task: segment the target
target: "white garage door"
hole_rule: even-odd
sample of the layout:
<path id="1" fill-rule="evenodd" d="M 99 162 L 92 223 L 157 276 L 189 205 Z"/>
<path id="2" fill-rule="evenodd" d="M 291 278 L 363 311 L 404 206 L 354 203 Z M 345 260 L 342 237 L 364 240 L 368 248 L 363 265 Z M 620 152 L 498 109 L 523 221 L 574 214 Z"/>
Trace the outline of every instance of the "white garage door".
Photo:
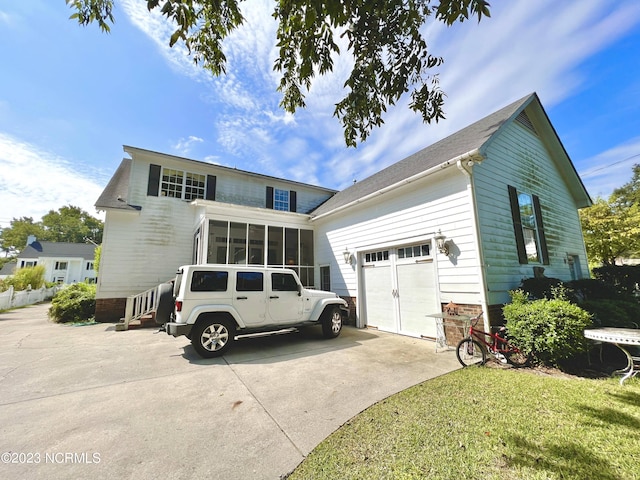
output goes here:
<path id="1" fill-rule="evenodd" d="M 365 305 L 368 325 L 375 326 L 382 330 L 397 332 L 392 294 L 393 288 L 390 265 L 371 265 L 363 269 L 363 278 L 366 291 L 365 298 Z"/>
<path id="2" fill-rule="evenodd" d="M 421 244 L 370 252 L 366 252 L 362 257 L 364 301 L 366 324 L 387 331 L 409 335 L 436 338 L 435 320 L 426 315 L 440 311 L 434 267 L 429 244 Z"/>

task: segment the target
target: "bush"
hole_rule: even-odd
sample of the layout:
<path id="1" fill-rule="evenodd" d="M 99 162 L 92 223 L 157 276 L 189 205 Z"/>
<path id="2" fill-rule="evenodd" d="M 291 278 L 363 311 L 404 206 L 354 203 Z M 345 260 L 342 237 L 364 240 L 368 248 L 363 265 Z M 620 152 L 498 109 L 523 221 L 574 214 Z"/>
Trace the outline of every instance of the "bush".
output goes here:
<path id="1" fill-rule="evenodd" d="M 640 265 L 625 265 L 621 266 L 611 265 L 593 269 L 593 273 L 596 278 L 613 287 L 620 293 L 624 295 L 636 295 L 640 294 Z"/>
<path id="2" fill-rule="evenodd" d="M 95 312 L 95 304 L 96 286 L 84 283 L 77 283 L 64 288 L 55 295 L 52 300 L 52 304 L 49 310 L 49 315 L 52 320 L 59 323 L 76 322 L 83 322 L 91 320 L 94 316 Z"/>
<path id="3" fill-rule="evenodd" d="M 562 284 L 562 281 L 556 278 L 541 277 L 539 278 L 534 277 L 532 278 L 528 278 L 523 280 L 520 285 L 520 289 L 527 293 L 532 299 L 541 299 L 545 298 L 549 299 L 553 298 L 552 290 Z"/>
<path id="4" fill-rule="evenodd" d="M 638 328 L 638 322 L 640 322 L 640 306 L 637 302 L 619 299 L 620 300 L 600 299 L 587 300 L 580 303 L 580 307 L 589 312 L 593 316 L 594 324 L 600 327 L 609 327 Z"/>
<path id="5" fill-rule="evenodd" d="M 30 286 L 34 289 L 40 289 L 45 283 L 44 279 L 45 271 L 45 267 L 41 265 L 39 265 L 32 267 L 27 267 L 15 270 L 14 275 L 8 277 L 1 282 L 0 287 L 0 291 L 8 290 L 10 286 L 13 286 L 15 291 L 19 291 L 26 290 Z"/>
<path id="6" fill-rule="evenodd" d="M 512 303 L 504 306 L 503 311 L 510 338 L 526 354 L 531 353 L 535 360 L 546 365 L 557 366 L 561 360 L 565 360 L 587 351 L 588 344 L 583 334 L 583 330 L 592 326 L 591 315 L 576 305 L 568 301 L 562 290 L 555 289 L 551 299 L 529 300 L 527 294 L 521 291 L 510 292 L 512 297 Z"/>
<path id="7" fill-rule="evenodd" d="M 578 280 L 573 280 L 565 284 L 569 290 L 573 291 L 573 296 L 580 301 L 605 299 L 610 300 L 622 298 L 621 294 L 611 285 L 599 279 L 580 279 Z"/>

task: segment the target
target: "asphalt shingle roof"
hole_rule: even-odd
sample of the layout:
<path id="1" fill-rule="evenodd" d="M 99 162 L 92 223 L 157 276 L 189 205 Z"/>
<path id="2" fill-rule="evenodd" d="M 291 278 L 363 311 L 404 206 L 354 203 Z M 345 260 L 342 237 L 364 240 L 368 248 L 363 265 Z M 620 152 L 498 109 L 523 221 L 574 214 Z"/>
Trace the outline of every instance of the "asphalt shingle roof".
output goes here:
<path id="1" fill-rule="evenodd" d="M 8 276 L 13 275 L 15 269 L 17 265 L 17 262 L 13 261 L 14 262 L 9 262 L 3 265 L 3 266 L 0 270 L 0 275 L 3 276 L 7 275 Z"/>
<path id="2" fill-rule="evenodd" d="M 95 245 L 76 243 L 36 241 L 25 248 L 18 256 L 18 258 L 62 257 L 85 258 L 93 259 L 96 246 Z"/>
<path id="3" fill-rule="evenodd" d="M 128 204 L 127 200 L 129 185 L 130 174 L 132 159 L 123 159 L 123 160 L 98 199 L 95 204 L 96 208 L 101 209 L 108 208 L 135 211 L 141 210 L 141 207 Z"/>
<path id="4" fill-rule="evenodd" d="M 349 204 L 385 188 L 391 186 L 450 160 L 479 148 L 487 142 L 500 127 L 535 98 L 535 94 L 530 94 L 449 136 L 384 169 L 377 173 L 341 191 L 329 199 L 312 212 L 312 217 L 317 217 Z"/>

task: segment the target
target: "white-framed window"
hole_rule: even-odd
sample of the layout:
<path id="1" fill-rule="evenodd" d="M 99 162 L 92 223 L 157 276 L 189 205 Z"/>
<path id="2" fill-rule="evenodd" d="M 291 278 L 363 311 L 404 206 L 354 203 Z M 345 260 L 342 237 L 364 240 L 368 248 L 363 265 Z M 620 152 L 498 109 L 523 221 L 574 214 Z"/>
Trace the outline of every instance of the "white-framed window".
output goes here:
<path id="1" fill-rule="evenodd" d="M 180 170 L 171 169 L 163 167 L 160 188 L 161 196 L 176 198 L 187 200 L 201 199 L 205 198 L 206 175 L 197 174 Z"/>
<path id="2" fill-rule="evenodd" d="M 518 202 L 520 213 L 526 254 L 528 262 L 539 262 L 538 233 L 533 205 L 533 200 L 531 195 L 526 193 L 518 193 Z"/>
<path id="3" fill-rule="evenodd" d="M 330 272 L 330 268 L 327 264 L 327 266 L 320 266 L 320 289 L 326 291 L 331 291 Z"/>
<path id="4" fill-rule="evenodd" d="M 430 244 L 423 244 L 419 245 L 416 245 L 398 248 L 397 251 L 398 258 L 402 259 L 409 258 L 422 258 L 430 256 Z"/>
<path id="5" fill-rule="evenodd" d="M 364 259 L 365 263 L 371 263 L 387 261 L 389 260 L 389 250 L 378 250 L 380 251 L 369 252 L 364 255 Z"/>
<path id="6" fill-rule="evenodd" d="M 24 268 L 29 267 L 33 267 L 37 265 L 37 261 L 21 261 L 21 267 Z"/>
<path id="7" fill-rule="evenodd" d="M 279 225 L 261 225 L 210 219 L 208 229 L 207 250 L 206 263 L 225 264 L 260 265 L 291 268 L 295 270 L 304 286 L 309 287 L 314 285 L 314 255 L 313 230 L 284 227 Z"/>
<path id="8" fill-rule="evenodd" d="M 55 263 L 55 270 L 67 270 L 67 267 L 68 263 L 66 262 L 58 261 L 56 262 Z"/>
<path id="9" fill-rule="evenodd" d="M 93 270 L 94 268 L 94 262 L 88 261 L 90 262 L 86 262 L 86 270 Z"/>
<path id="10" fill-rule="evenodd" d="M 583 278 L 579 255 L 575 254 L 567 254 L 567 262 L 569 266 L 572 281 L 573 280 L 577 280 Z"/>
<path id="11" fill-rule="evenodd" d="M 274 210 L 285 211 L 289 211 L 289 191 L 275 188 L 274 191 L 274 202 L 273 204 Z"/>
<path id="12" fill-rule="evenodd" d="M 549 256 L 542 217 L 542 211 L 539 197 L 533 194 L 519 191 L 513 186 L 508 186 L 508 190 L 510 202 L 519 263 L 523 264 L 532 263 L 536 263 L 549 264 Z"/>
<path id="13" fill-rule="evenodd" d="M 197 174 L 186 172 L 185 175 L 185 182 L 184 199 L 187 200 L 201 199 L 205 198 L 205 192 L 206 176 L 204 175 Z"/>

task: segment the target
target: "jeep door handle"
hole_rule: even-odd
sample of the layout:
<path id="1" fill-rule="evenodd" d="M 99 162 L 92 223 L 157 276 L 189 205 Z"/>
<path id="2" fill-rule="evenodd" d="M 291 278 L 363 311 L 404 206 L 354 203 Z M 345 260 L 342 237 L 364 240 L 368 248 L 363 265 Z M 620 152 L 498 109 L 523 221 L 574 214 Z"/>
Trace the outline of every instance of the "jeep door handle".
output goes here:
<path id="1" fill-rule="evenodd" d="M 245 296 L 244 296 L 239 296 L 235 298 L 238 300 L 245 300 L 249 298 Z"/>
<path id="2" fill-rule="evenodd" d="M 279 296 L 271 296 L 268 298 L 273 299 L 279 299 Z"/>

